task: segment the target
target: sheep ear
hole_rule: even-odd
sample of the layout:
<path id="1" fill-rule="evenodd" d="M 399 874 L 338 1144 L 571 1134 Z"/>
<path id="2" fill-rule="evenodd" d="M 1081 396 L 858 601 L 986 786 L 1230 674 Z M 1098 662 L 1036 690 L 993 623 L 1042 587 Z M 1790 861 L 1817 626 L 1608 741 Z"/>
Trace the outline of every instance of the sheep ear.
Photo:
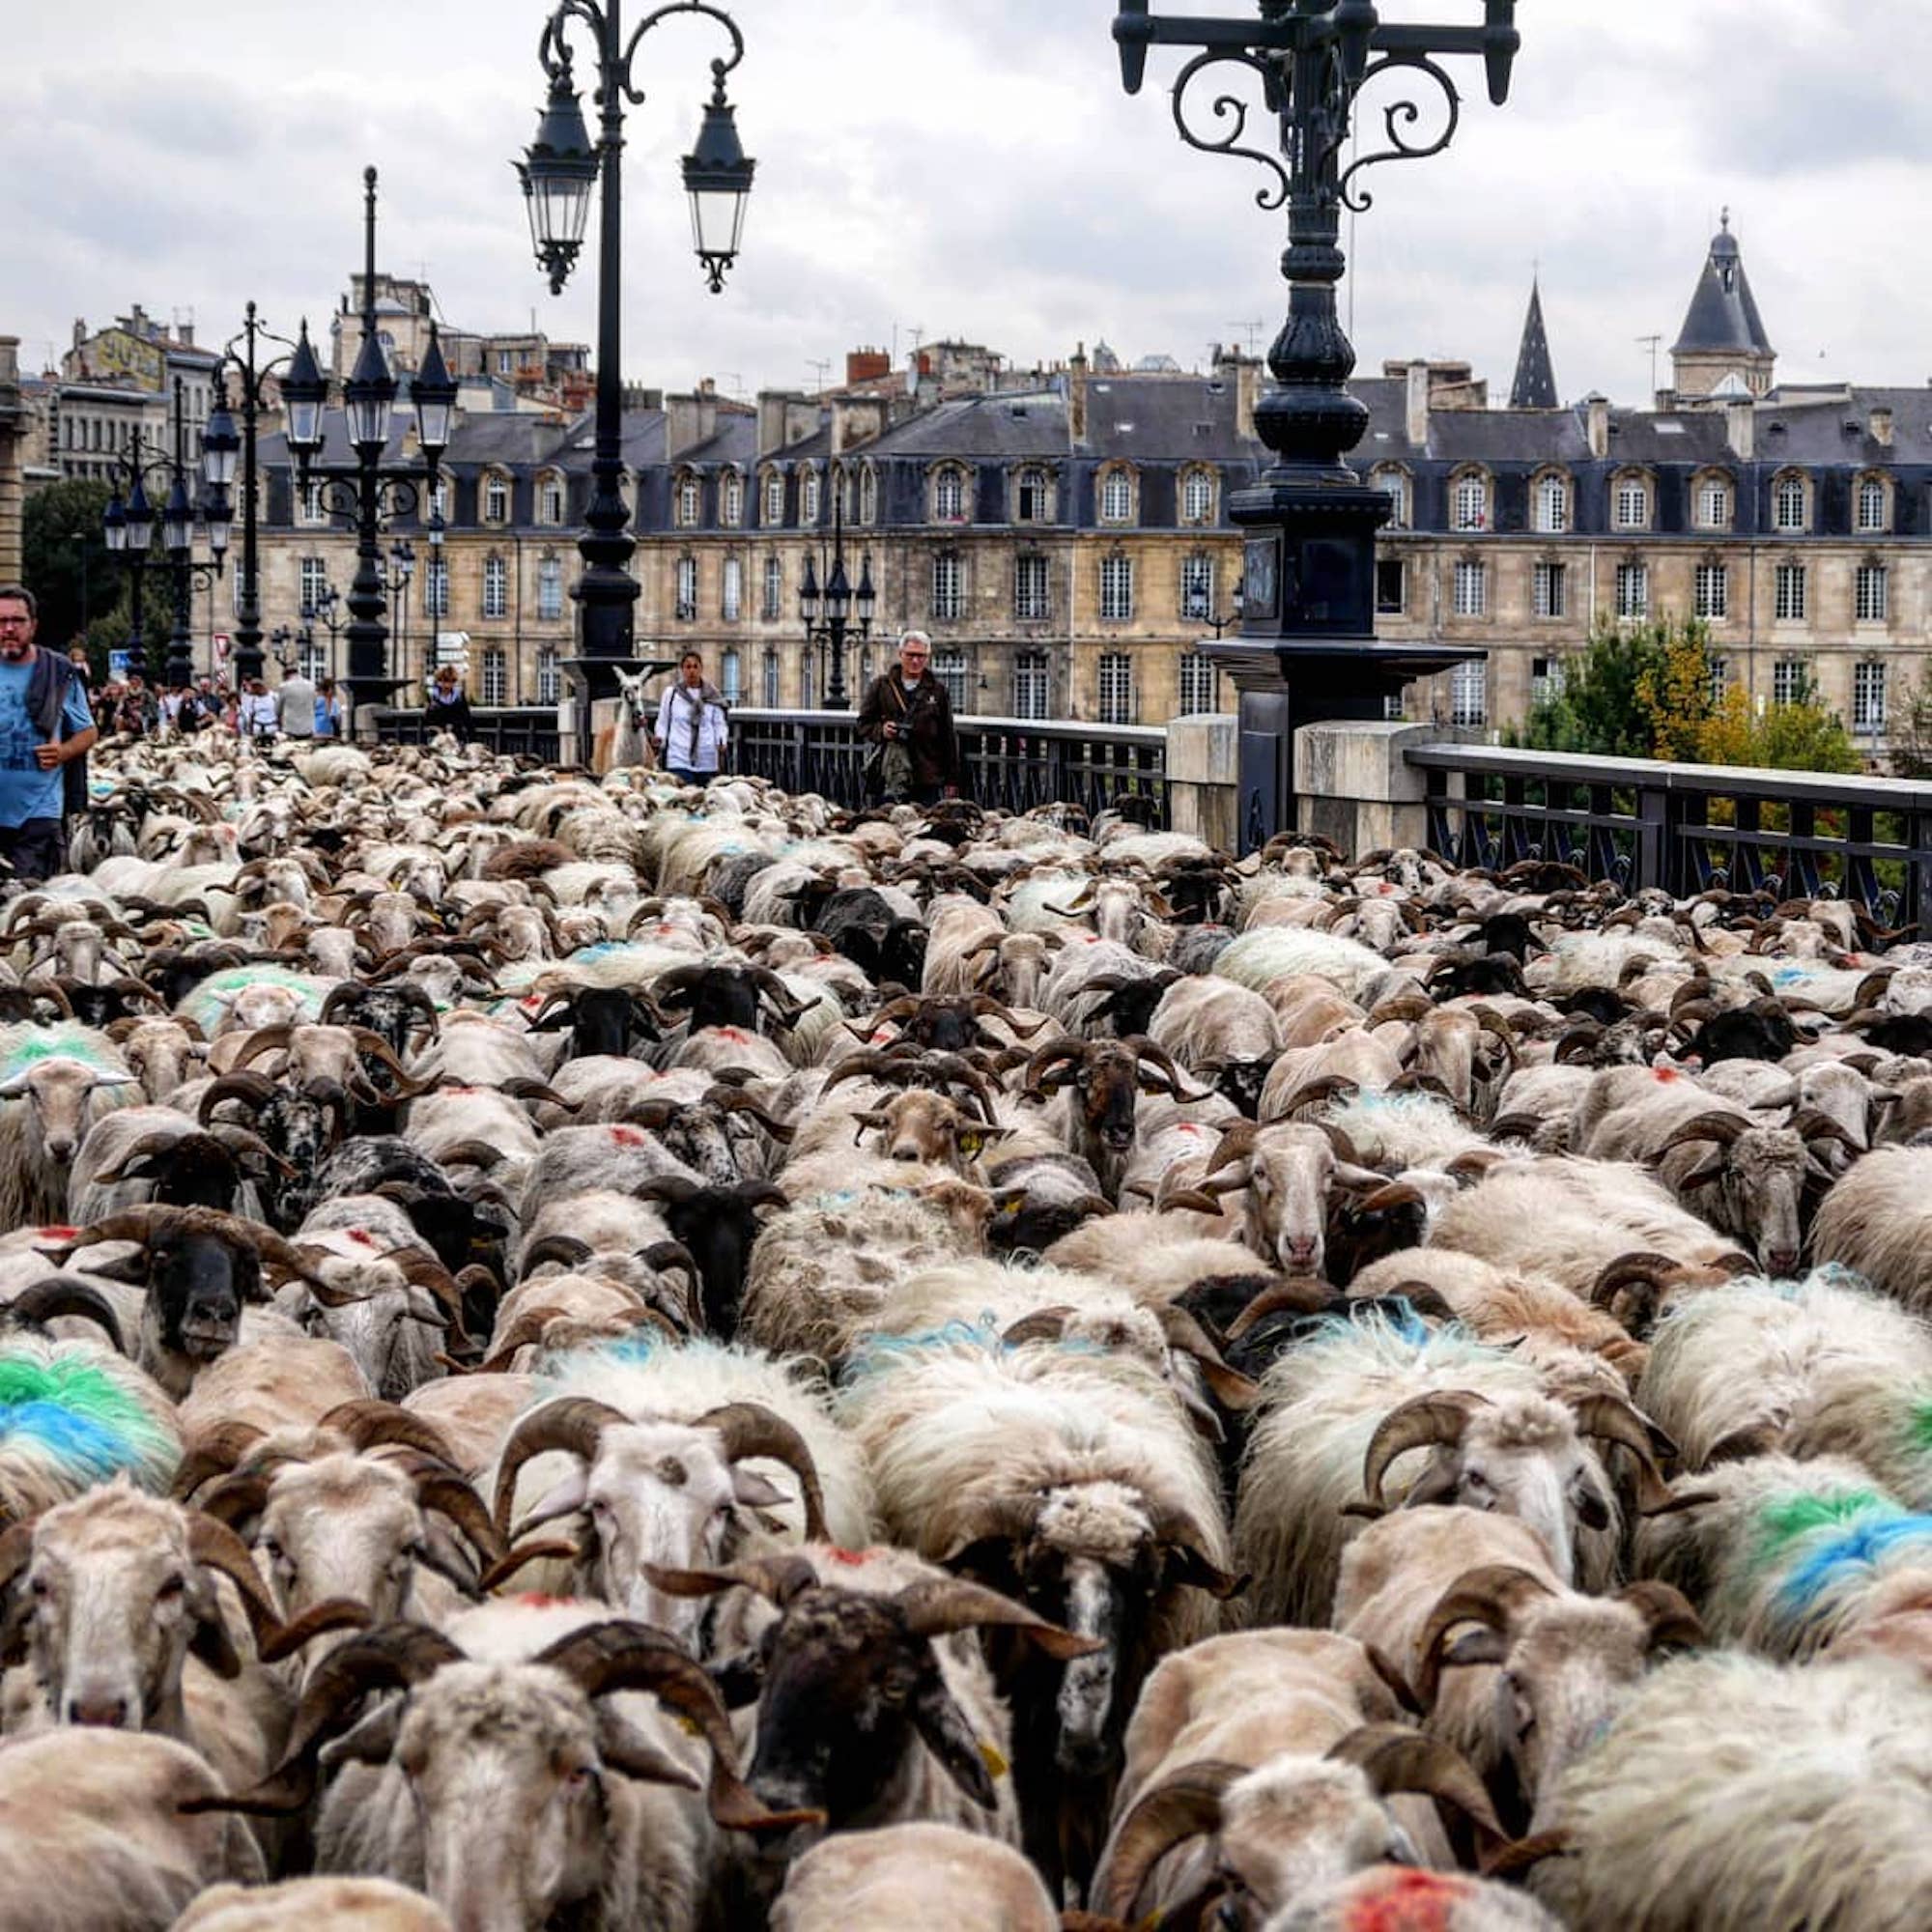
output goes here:
<path id="1" fill-rule="evenodd" d="M 1693 1170 L 1683 1179 L 1681 1185 L 1686 1189 L 1709 1185 L 1722 1179 L 1725 1172 L 1725 1160 L 1720 1154 Z"/>
<path id="2" fill-rule="evenodd" d="M 738 1503 L 753 1507 L 770 1509 L 790 1501 L 785 1492 L 765 1477 L 735 1463 L 732 1468 L 734 1497 Z"/>
<path id="3" fill-rule="evenodd" d="M 984 1809 L 992 1810 L 996 1804 L 996 1789 L 989 1764 L 935 1665 L 915 1698 L 910 1714 L 923 1741 L 965 1794 Z"/>
<path id="4" fill-rule="evenodd" d="M 581 1510 L 584 1507 L 588 1471 L 580 1464 L 572 1473 L 552 1490 L 519 1524 L 520 1533 Z"/>
<path id="5" fill-rule="evenodd" d="M 393 1750 L 408 1698 L 395 1698 L 382 1704 L 337 1739 L 325 1746 L 318 1757 L 323 1768 L 331 1771 L 342 1763 L 356 1762 L 378 1766 L 386 1764 Z"/>
<path id="6" fill-rule="evenodd" d="M 1506 1661 L 1508 1645 L 1500 1634 L 1490 1629 L 1478 1629 L 1465 1634 L 1448 1646 L 1442 1657 L 1443 1664 L 1459 1666 L 1488 1664 L 1499 1665 Z"/>
<path id="7" fill-rule="evenodd" d="M 217 1677 L 231 1681 L 240 1676 L 243 1664 L 229 1634 L 215 1589 L 205 1576 L 196 1573 L 189 1577 L 186 1592 L 187 1605 L 195 1623 L 189 1646 L 191 1653 Z"/>

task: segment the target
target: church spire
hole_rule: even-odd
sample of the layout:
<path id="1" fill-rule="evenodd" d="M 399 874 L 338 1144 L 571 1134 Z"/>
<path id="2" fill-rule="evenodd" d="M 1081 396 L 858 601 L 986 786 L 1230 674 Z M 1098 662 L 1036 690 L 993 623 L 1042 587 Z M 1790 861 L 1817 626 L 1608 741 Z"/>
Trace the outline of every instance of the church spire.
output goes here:
<path id="1" fill-rule="evenodd" d="M 1517 410 L 1553 410 L 1560 406 L 1548 344 L 1541 305 L 1539 280 L 1533 280 L 1511 394 L 1510 407 Z"/>

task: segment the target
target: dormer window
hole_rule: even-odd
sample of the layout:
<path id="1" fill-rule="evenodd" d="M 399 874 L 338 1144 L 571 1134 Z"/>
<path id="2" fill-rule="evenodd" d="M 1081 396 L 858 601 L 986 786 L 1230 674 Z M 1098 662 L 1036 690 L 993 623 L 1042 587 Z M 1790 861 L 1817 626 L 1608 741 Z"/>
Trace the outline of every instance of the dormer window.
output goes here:
<path id="1" fill-rule="evenodd" d="M 507 479 L 494 471 L 486 477 L 483 495 L 483 520 L 487 523 L 499 525 L 507 522 L 509 517 L 510 487 Z"/>
<path id="2" fill-rule="evenodd" d="M 1181 516 L 1184 523 L 1192 525 L 1203 524 L 1213 520 L 1215 505 L 1215 482 L 1211 471 L 1196 469 L 1188 471 L 1183 479 L 1181 494 Z"/>
<path id="3" fill-rule="evenodd" d="M 1123 469 L 1116 468 L 1105 472 L 1101 479 L 1099 495 L 1099 516 L 1102 523 L 1124 524 L 1133 521 L 1133 483 L 1129 472 Z"/>
<path id="4" fill-rule="evenodd" d="M 1627 474 L 1617 479 L 1613 494 L 1613 511 L 1614 526 L 1620 530 L 1641 530 L 1650 527 L 1651 498 L 1648 481 L 1643 476 Z"/>
<path id="5" fill-rule="evenodd" d="M 1775 529 L 1781 533 L 1801 533 L 1806 529 L 1808 522 L 1806 486 L 1803 476 L 1793 473 L 1788 473 L 1779 477 L 1774 486 L 1773 516 Z"/>
<path id="6" fill-rule="evenodd" d="M 1484 475 L 1471 473 L 1460 477 L 1455 483 L 1452 496 L 1453 527 L 1460 531 L 1481 531 L 1490 528 L 1490 508 L 1488 480 Z"/>
<path id="7" fill-rule="evenodd" d="M 965 474 L 959 469 L 950 467 L 935 472 L 932 489 L 932 515 L 935 522 L 964 522 L 966 513 Z"/>
<path id="8" fill-rule="evenodd" d="M 1565 476 L 1547 474 L 1538 480 L 1535 496 L 1536 530 L 1545 534 L 1561 534 L 1567 532 L 1571 526 L 1569 483 Z"/>

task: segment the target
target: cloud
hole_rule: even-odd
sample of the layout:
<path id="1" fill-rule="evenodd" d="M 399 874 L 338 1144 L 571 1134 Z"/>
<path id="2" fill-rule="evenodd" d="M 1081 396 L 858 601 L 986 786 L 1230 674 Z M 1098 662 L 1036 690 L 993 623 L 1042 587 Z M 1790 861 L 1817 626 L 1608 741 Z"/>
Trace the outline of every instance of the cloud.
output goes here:
<path id="1" fill-rule="evenodd" d="M 634 381 L 677 388 L 709 372 L 749 388 L 808 384 L 813 360 L 923 332 L 982 339 L 1027 364 L 1103 334 L 1128 356 L 1165 350 L 1189 365 L 1258 318 L 1264 344 L 1280 325 L 1283 218 L 1255 209 L 1256 169 L 1189 151 L 1176 134 L 1165 91 L 1184 55 L 1157 48 L 1137 98 L 1122 91 L 1108 0 L 735 0 L 749 51 L 731 85 L 746 144 L 759 163 L 742 260 L 723 298 L 707 294 L 692 257 L 676 162 L 691 141 L 721 36 L 701 18 L 676 17 L 641 43 L 626 145 L 623 370 Z M 1377 204 L 1345 233 L 1360 366 L 1417 353 L 1462 357 L 1506 387 L 1533 267 L 1538 270 L 1563 390 L 1640 400 L 1650 382 L 1649 334 L 1674 339 L 1720 206 L 1732 207 L 1748 271 L 1788 374 L 1917 383 L 1932 268 L 1898 236 L 1932 183 L 1932 123 L 1918 111 L 1918 78 L 1932 63 L 1932 7 L 1907 0 L 1619 0 L 1615 6 L 1526 6 L 1512 99 L 1492 108 L 1472 62 L 1451 62 L 1464 96 L 1461 130 L 1444 156 L 1365 176 Z M 257 7 L 238 32 L 232 0 L 97 0 L 84 43 L 56 8 L 16 9 L 9 23 L 14 111 L 0 127 L 0 166 L 15 185 L 11 299 L 0 316 L 33 366 L 64 347 L 75 316 L 97 327 L 139 300 L 156 315 L 193 310 L 202 341 L 226 337 L 251 296 L 280 327 L 333 311 L 360 259 L 360 168 L 382 167 L 380 262 L 431 279 L 443 313 L 470 328 L 542 327 L 559 338 L 595 341 L 595 276 L 589 261 L 554 301 L 531 262 L 522 200 L 507 162 L 530 139 L 544 84 L 535 58 L 542 0 L 469 0 L 462 10 L 337 0 L 325 36 L 299 8 Z M 1384 0 L 1387 19 L 1473 19 L 1473 0 Z M 1246 0 L 1164 0 L 1160 12 L 1229 14 Z"/>

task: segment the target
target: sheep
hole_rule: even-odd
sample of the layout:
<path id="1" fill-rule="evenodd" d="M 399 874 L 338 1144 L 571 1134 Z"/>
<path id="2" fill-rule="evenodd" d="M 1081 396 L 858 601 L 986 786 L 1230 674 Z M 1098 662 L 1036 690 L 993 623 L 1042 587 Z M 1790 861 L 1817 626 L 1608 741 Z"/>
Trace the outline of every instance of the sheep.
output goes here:
<path id="1" fill-rule="evenodd" d="M 216 1520 L 139 1492 L 122 1476 L 22 1525 L 0 1549 L 0 1597 L 15 1598 L 9 1623 L 23 1635 L 43 1722 L 155 1732 L 199 1749 L 229 1789 L 253 1781 L 266 1769 L 268 1746 L 242 1696 L 219 1682 L 242 1672 L 213 1580 L 222 1575 L 237 1590 L 259 1642 L 276 1630 L 276 1618 L 243 1545 Z"/>
<path id="2" fill-rule="evenodd" d="M 1309 1893 L 1266 1921 L 1261 1932 L 1369 1932 L 1369 1928 L 1413 1927 L 1415 1932 L 1561 1932 L 1560 1922 L 1532 1899 L 1505 1885 L 1463 1874 L 1375 1866 Z"/>
<path id="3" fill-rule="evenodd" d="M 28 1024 L 0 1027 L 0 1227 L 58 1220 L 66 1208 L 70 1170 L 89 1127 L 108 1110 L 138 1102 L 139 1080 L 105 1036 L 70 1024 L 47 1029 Z"/>
<path id="4" fill-rule="evenodd" d="M 1917 1485 L 1920 1500 L 1932 1506 L 1932 1460 L 1916 1439 L 1914 1410 L 1932 1379 L 1932 1334 L 1918 1318 L 1827 1266 L 1793 1284 L 1774 1284 L 1748 1277 L 1685 1297 L 1658 1322 L 1638 1394 L 1646 1409 L 1677 1442 L 1687 1467 L 1697 1471 L 1742 1451 L 1782 1446 L 1797 1454 L 1849 1454 L 1885 1481 Z"/>
<path id="5" fill-rule="evenodd" d="M 553 1361 L 543 1400 L 524 1414 L 503 1444 L 494 1481 L 497 1525 L 507 1535 L 515 1522 L 526 1530 L 569 1515 L 584 1519 L 574 1574 L 582 1592 L 687 1639 L 696 1636 L 696 1609 L 657 1590 L 650 1570 L 713 1568 L 737 1556 L 833 1534 L 842 1544 L 861 1548 L 870 1540 L 873 1517 L 869 1481 L 858 1455 L 812 1394 L 788 1377 L 785 1366 L 739 1350 L 699 1343 L 683 1350 L 625 1344 Z M 518 1480 L 545 1451 L 563 1451 L 575 1463 L 561 1470 L 551 1461 Z"/>
<path id="6" fill-rule="evenodd" d="M 1432 1242 L 1476 1255 L 1512 1273 L 1551 1282 L 1586 1299 L 1606 1265 L 1634 1251 L 1659 1253 L 1692 1269 L 1749 1264 L 1734 1243 L 1682 1208 L 1657 1181 L 1628 1165 L 1565 1156 L 1501 1164 L 1445 1208 L 1432 1230 Z"/>
<path id="7" fill-rule="evenodd" d="M 1233 981 L 1258 993 L 1264 993 L 1271 982 L 1289 975 L 1315 975 L 1329 981 L 1344 997 L 1353 1000 L 1370 981 L 1386 972 L 1387 962 L 1381 953 L 1347 938 L 1304 928 L 1267 927 L 1244 932 L 1218 954 L 1211 975 Z"/>
<path id="8" fill-rule="evenodd" d="M 318 1870 L 386 1877 L 424 1890 L 460 1925 L 541 1926 L 566 1918 L 588 1932 L 686 1932 L 696 1925 L 711 1845 L 710 1826 L 686 1793 L 699 1783 L 705 1753 L 668 1715 L 689 1718 L 711 1748 L 711 1810 L 720 1823 L 786 1826 L 790 1818 L 767 1819 L 730 1770 L 728 1725 L 707 1680 L 657 1632 L 603 1617 L 596 1605 L 493 1605 L 455 1618 L 445 1634 L 404 1623 L 348 1641 L 315 1674 L 282 1766 L 263 1785 L 221 1804 L 275 1813 L 307 1801 L 321 1746 L 347 1725 L 366 1690 L 402 1688 L 352 1732 L 353 1753 L 326 1791 L 314 1824 Z M 634 1696 L 607 1704 L 611 1693 L 649 1690 L 666 1709 Z"/>
<path id="9" fill-rule="evenodd" d="M 148 1376 L 112 1350 L 93 1342 L 51 1338 L 15 1331 L 0 1335 L 0 1520 L 17 1524 L 123 1472 L 148 1492 L 164 1492 L 181 1458 L 182 1429 L 168 1396 Z"/>
<path id="10" fill-rule="evenodd" d="M 1777 1453 L 1720 1465 L 1698 1476 L 1694 1506 L 1645 1522 L 1637 1539 L 1637 1561 L 1645 1573 L 1676 1585 L 1699 1602 L 1713 1635 L 1776 1660 L 1796 1662 L 1874 1650 L 1912 1657 L 1932 1667 L 1932 1630 L 1927 1626 L 1926 1600 L 1932 1585 L 1932 1517 L 1911 1515 L 1884 1492 L 1861 1464 L 1835 1455 L 1801 1462 Z"/>
<path id="11" fill-rule="evenodd" d="M 766 1224 L 753 1250 L 739 1318 L 741 1336 L 776 1355 L 802 1354 L 837 1364 L 871 1321 L 889 1287 L 918 1269 L 981 1251 L 981 1241 L 968 1237 L 938 1202 L 868 1188 L 810 1196 L 777 1212 Z"/>
<path id="12" fill-rule="evenodd" d="M 1817 1263 L 1843 1264 L 1918 1315 L 1932 1312 L 1932 1150 L 1918 1147 L 1886 1147 L 1864 1155 L 1832 1187 L 1818 1212 L 1812 1231 L 1812 1252 Z"/>
<path id="13" fill-rule="evenodd" d="M 1640 1423 L 1612 1403 L 1587 1406 L 1578 1417 L 1544 1394 L 1532 1366 L 1454 1333 L 1432 1335 L 1375 1315 L 1329 1324 L 1325 1333 L 1277 1361 L 1265 1375 L 1241 1473 L 1235 1515 L 1235 1560 L 1253 1577 L 1240 1608 L 1249 1623 L 1327 1619 L 1344 1540 L 1342 1510 L 1363 1487 L 1379 1514 L 1382 1473 L 1408 1448 L 1435 1442 L 1435 1457 L 1406 1491 L 1406 1505 L 1458 1499 L 1521 1516 L 1539 1532 L 1559 1577 L 1601 1587 L 1614 1564 L 1619 1511 L 1578 1422 L 1609 1432 L 1654 1469 Z"/>
<path id="14" fill-rule="evenodd" d="M 909 1823 L 841 1833 L 821 1841 L 791 1865 L 771 1913 L 771 1932 L 895 1932 L 923 1918 L 943 1923 L 952 1932 L 1060 1932 L 1061 1915 L 1036 1870 L 1024 1858 L 1001 1843 L 940 1824 Z"/>
<path id="15" fill-rule="evenodd" d="M 1540 1549 L 1493 1560 L 1496 1540 L 1460 1510 L 1421 1510 L 1376 1524 L 1347 1552 L 1336 1612 L 1346 1634 L 1387 1636 L 1411 1671 L 1431 1734 L 1443 1738 L 1519 1801 L 1532 1833 L 1547 1824 L 1553 1787 L 1660 1653 L 1702 1642 L 1702 1627 L 1688 1602 L 1665 1582 L 1637 1582 L 1607 1598 L 1571 1591 L 1550 1570 Z M 1471 1623 L 1478 1628 L 1451 1640 L 1454 1631 Z"/>
<path id="16" fill-rule="evenodd" d="M 1234 1589 L 1214 1464 L 1163 1379 L 1131 1358 L 1043 1345 L 1005 1353 L 977 1344 L 899 1347 L 884 1341 L 850 1368 L 838 1411 L 865 1448 L 875 1475 L 882 1520 L 892 1537 L 1039 1609 L 1049 1606 L 1096 1650 L 1060 1672 L 1029 1651 L 1006 1660 L 1002 1681 L 1012 1700 L 1020 1742 L 1017 1774 L 1029 1853 L 1049 1876 L 1081 1879 L 1096 1846 L 1080 1842 L 1094 1804 L 1104 1805 L 1131 1702 L 1152 1660 L 1212 1629 L 1212 1601 Z"/>
<path id="17" fill-rule="evenodd" d="M 417 1892 L 385 1880 L 331 1877 L 296 1879 L 266 1887 L 215 1886 L 201 1893 L 171 1928 L 171 1932 L 453 1932 L 452 1922 L 440 1908 Z"/>
<path id="18" fill-rule="evenodd" d="M 1102 1913 L 1172 1920 L 1252 1925 L 1308 1889 L 1385 1861 L 1418 1861 L 1417 1832 L 1440 1857 L 1433 1825 L 1411 1811 L 1406 1823 L 1382 1804 L 1385 1793 L 1427 1791 L 1458 1806 L 1493 1844 L 1501 1831 L 1478 1779 L 1448 1748 L 1396 1724 L 1396 1701 L 1362 1646 L 1325 1633 L 1277 1631 L 1218 1637 L 1163 1662 L 1146 1689 L 1130 1735 L 1130 1764 L 1093 1894 Z"/>
<path id="19" fill-rule="evenodd" d="M 260 1851 L 240 1820 L 182 1814 L 181 1804 L 219 1796 L 220 1784 L 204 1759 L 173 1739 L 144 1733 L 65 1729 L 11 1744 L 0 1751 L 0 1814 L 9 1826 L 0 1835 L 0 1890 L 15 1922 L 23 1910 L 43 1932 L 164 1932 L 203 1888 L 221 1882 L 260 1883 L 266 1875 Z"/>
<path id="20" fill-rule="evenodd" d="M 234 1348 L 207 1366 L 178 1407 L 183 1439 L 192 1448 L 223 1428 L 239 1425 L 266 1432 L 313 1424 L 340 1405 L 370 1398 L 373 1393 L 350 1353 L 335 1342 L 318 1338 L 278 1335 Z"/>
<path id="21" fill-rule="evenodd" d="M 1208 1078 L 1248 1117 L 1255 1117 L 1265 1076 L 1283 1043 L 1273 1009 L 1258 993 L 1240 985 L 1205 976 L 1179 979 L 1167 986 L 1146 1027 L 1148 1036 L 1188 1072 Z"/>
<path id="22" fill-rule="evenodd" d="M 1893 1662 L 1859 1660 L 1791 1668 L 1727 1652 L 1676 1661 L 1654 1672 L 1557 1786 L 1553 1843 L 1565 1853 L 1539 1865 L 1531 1883 L 1537 1896 L 1570 1925 L 1639 1926 L 1658 1932 L 1757 1932 L 1769 1927 L 1833 1926 L 1839 1932 L 1901 1932 L 1922 1921 L 1925 1897 L 1932 1894 L 1932 1845 L 1922 1828 L 1932 1798 L 1932 1695 L 1918 1673 Z"/>

